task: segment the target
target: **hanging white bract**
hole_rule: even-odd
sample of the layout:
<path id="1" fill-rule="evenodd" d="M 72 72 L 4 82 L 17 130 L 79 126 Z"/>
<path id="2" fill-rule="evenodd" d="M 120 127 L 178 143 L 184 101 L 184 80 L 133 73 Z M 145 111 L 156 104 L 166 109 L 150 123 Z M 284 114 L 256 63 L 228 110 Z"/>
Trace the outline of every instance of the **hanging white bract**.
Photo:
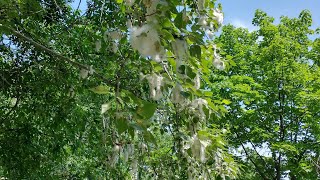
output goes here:
<path id="1" fill-rule="evenodd" d="M 224 70 L 225 68 L 225 64 L 221 59 L 220 55 L 218 53 L 217 55 L 216 49 L 217 49 L 216 45 L 213 45 L 214 55 L 213 63 L 214 67 L 220 70 Z"/>
<path id="2" fill-rule="evenodd" d="M 111 49 L 113 53 L 116 53 L 117 52 L 119 48 L 118 47 L 118 43 L 116 42 L 112 42 L 112 49 Z"/>
<path id="3" fill-rule="evenodd" d="M 194 79 L 194 83 L 195 85 L 194 84 L 195 89 L 198 89 L 196 90 L 200 89 L 201 85 L 201 82 L 199 73 L 197 73 Z"/>
<path id="4" fill-rule="evenodd" d="M 155 56 L 152 57 L 153 60 L 157 62 L 161 62 L 166 61 L 166 56 L 164 52 L 165 51 L 161 52 L 160 53 L 155 55 Z"/>
<path id="5" fill-rule="evenodd" d="M 86 69 L 81 69 L 80 72 L 80 76 L 82 79 L 86 79 L 88 77 L 89 71 Z"/>
<path id="6" fill-rule="evenodd" d="M 95 44 L 95 48 L 96 52 L 99 52 L 101 48 L 101 40 L 97 40 Z"/>
<path id="7" fill-rule="evenodd" d="M 191 144 L 190 148 L 191 146 L 192 155 L 193 155 L 195 159 L 200 160 L 203 164 L 206 160 L 206 147 L 210 145 L 212 143 L 208 140 L 200 139 L 199 138 L 197 134 L 194 134 L 191 139 L 190 142 Z"/>
<path id="8" fill-rule="evenodd" d="M 196 175 L 195 175 L 197 171 L 193 166 L 189 166 L 188 169 L 188 180 L 196 180 Z"/>
<path id="9" fill-rule="evenodd" d="M 110 39 L 113 40 L 117 40 L 121 39 L 122 35 L 121 32 L 120 32 L 116 30 L 117 31 L 111 31 L 107 33 L 108 37 L 112 38 Z"/>
<path id="10" fill-rule="evenodd" d="M 197 6 L 199 11 L 203 11 L 205 8 L 205 0 L 198 0 L 197 2 Z"/>
<path id="11" fill-rule="evenodd" d="M 217 9 L 214 9 L 213 14 L 214 18 L 213 16 L 214 21 L 215 19 L 219 25 L 222 25 L 224 19 L 223 12 L 222 14 L 221 10 Z"/>
<path id="12" fill-rule="evenodd" d="M 93 67 L 93 66 L 92 64 L 89 68 L 89 74 L 92 75 L 93 75 L 95 71 Z"/>
<path id="13" fill-rule="evenodd" d="M 131 164 L 131 168 L 130 173 L 133 180 L 137 180 L 138 178 L 138 160 L 136 159 L 134 159 Z"/>
<path id="14" fill-rule="evenodd" d="M 124 147 L 126 148 L 123 148 L 123 158 L 125 162 L 128 162 L 130 156 L 131 158 L 134 154 L 134 145 L 132 144 L 128 144 Z"/>
<path id="15" fill-rule="evenodd" d="M 119 41 L 122 37 L 122 35 L 120 31 L 116 30 L 114 31 L 106 31 L 104 34 L 104 40 L 107 42 L 111 42 L 111 45 L 108 50 L 110 50 L 115 53 L 117 52 L 119 47 L 118 46 Z"/>
<path id="16" fill-rule="evenodd" d="M 206 34 L 208 35 L 209 39 L 213 39 L 214 35 L 214 32 L 211 30 L 206 30 Z"/>
<path id="17" fill-rule="evenodd" d="M 182 60 L 186 59 L 187 55 L 187 49 L 188 49 L 186 41 L 183 39 L 177 39 L 179 38 L 175 39 L 176 40 L 172 42 L 172 47 L 173 51 L 176 56 L 177 59 Z"/>
<path id="18" fill-rule="evenodd" d="M 12 107 L 16 106 L 17 100 L 17 98 L 12 98 L 11 100 L 10 107 Z"/>
<path id="19" fill-rule="evenodd" d="M 220 59 L 220 56 L 215 56 L 217 57 L 214 57 L 213 65 L 218 69 L 220 70 L 224 70 L 225 69 L 225 65 L 223 61 Z"/>
<path id="20" fill-rule="evenodd" d="M 181 93 L 183 90 L 182 86 L 178 83 L 177 83 L 173 89 L 172 91 L 172 95 L 171 99 L 173 103 L 179 104 L 183 104 L 184 100 L 184 98 Z"/>
<path id="21" fill-rule="evenodd" d="M 201 119 L 205 119 L 206 117 L 206 116 L 203 110 L 204 107 L 208 107 L 208 102 L 204 99 L 200 98 L 196 98 L 198 99 L 193 100 L 191 104 L 190 110 L 194 113 L 198 113 L 199 114 L 195 114 Z"/>
<path id="22" fill-rule="evenodd" d="M 129 30 L 132 29 L 133 26 L 132 23 L 131 19 L 128 19 L 126 23 L 126 25 Z"/>
<path id="23" fill-rule="evenodd" d="M 184 65 L 184 62 L 182 61 L 186 60 L 187 56 L 187 51 L 188 47 L 187 46 L 187 42 L 183 39 L 176 38 L 175 41 L 172 42 L 172 47 L 174 55 L 175 53 L 176 59 L 176 71 L 180 77 L 180 73 L 185 74 L 185 72 L 179 72 L 181 71 L 179 70 L 180 66 Z M 182 77 L 183 79 L 183 76 Z"/>
<path id="24" fill-rule="evenodd" d="M 215 24 L 214 20 L 215 21 L 217 22 L 218 26 L 221 26 L 223 22 L 224 17 L 222 11 L 218 9 L 214 9 L 209 19 L 208 16 L 204 15 L 200 15 L 198 20 L 198 24 L 203 27 L 202 28 L 207 30 L 206 32 L 209 37 L 209 38 L 213 38 L 213 32 L 217 30 Z"/>
<path id="25" fill-rule="evenodd" d="M 149 83 L 150 93 L 150 97 L 155 100 L 159 100 L 162 96 L 161 88 L 162 84 L 163 78 L 162 76 L 159 76 L 155 74 L 153 74 L 146 77 L 146 79 L 147 79 Z"/>
<path id="26" fill-rule="evenodd" d="M 113 168 L 114 167 L 116 163 L 117 163 L 119 158 L 119 154 L 121 150 L 121 146 L 117 145 L 114 145 L 113 149 L 112 156 L 110 159 L 110 164 Z"/>
<path id="27" fill-rule="evenodd" d="M 157 31 L 152 25 L 146 24 L 140 27 L 133 27 L 131 31 L 130 37 L 130 41 L 132 48 L 138 51 L 142 56 L 147 57 L 149 56 L 154 57 L 157 55 L 163 54 L 164 50 L 160 43 L 160 39 Z"/>
<path id="28" fill-rule="evenodd" d="M 207 16 L 203 15 L 199 17 L 198 24 L 203 27 L 207 26 L 207 18 L 208 20 Z"/>
<path id="29" fill-rule="evenodd" d="M 120 31 L 116 30 L 112 31 L 105 31 L 103 37 L 105 41 L 105 42 L 110 41 L 116 41 L 121 39 L 122 35 Z"/>

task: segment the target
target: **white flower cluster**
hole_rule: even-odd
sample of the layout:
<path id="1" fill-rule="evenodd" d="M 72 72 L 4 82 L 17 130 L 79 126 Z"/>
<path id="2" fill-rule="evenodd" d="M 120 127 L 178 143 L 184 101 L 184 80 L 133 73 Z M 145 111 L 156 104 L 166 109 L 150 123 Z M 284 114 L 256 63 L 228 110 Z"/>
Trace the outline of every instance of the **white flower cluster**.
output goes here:
<path id="1" fill-rule="evenodd" d="M 143 4 L 145 5 L 146 9 L 146 20 L 147 20 L 145 24 L 141 26 L 132 26 L 132 24 L 131 20 L 128 20 L 127 25 L 130 30 L 130 41 L 132 48 L 136 50 L 144 57 L 150 57 L 154 60 L 158 62 L 160 62 L 164 60 L 165 56 L 165 51 L 161 44 L 159 35 L 157 29 L 158 25 L 157 16 L 163 16 L 162 12 L 157 11 L 158 5 L 163 5 L 163 6 L 167 5 L 167 2 L 163 0 L 143 0 Z"/>
<path id="2" fill-rule="evenodd" d="M 91 75 L 95 72 L 92 65 L 87 68 L 85 70 L 84 68 L 80 69 L 80 78 L 85 79 L 90 75 Z"/>
<path id="3" fill-rule="evenodd" d="M 109 163 L 113 168 L 118 161 L 120 157 L 123 158 L 124 163 L 125 162 L 129 162 L 128 161 L 130 157 L 133 157 L 134 153 L 134 144 L 129 144 L 123 145 L 115 144 L 113 148 L 112 153 L 109 159 Z M 134 161 L 133 158 L 132 160 Z"/>
<path id="4" fill-rule="evenodd" d="M 203 163 L 207 162 L 206 161 L 206 147 L 210 145 L 212 141 L 204 139 L 200 139 L 198 135 L 196 134 L 194 134 L 184 146 L 183 149 L 186 150 L 191 148 L 191 151 L 194 158 L 201 161 Z"/>
<path id="5" fill-rule="evenodd" d="M 130 40 L 131 45 L 133 49 L 137 50 L 142 56 L 147 57 L 151 56 L 153 60 L 157 61 L 161 61 L 160 57 L 164 57 L 165 52 L 163 47 L 161 46 L 160 39 L 159 35 L 153 24 L 146 24 L 140 27 L 133 27 L 131 31 Z"/>
<path id="6" fill-rule="evenodd" d="M 223 22 L 224 18 L 223 14 L 220 9 L 214 9 L 212 16 L 213 14 L 213 19 L 214 21 L 215 19 L 220 26 Z"/>
<path id="7" fill-rule="evenodd" d="M 214 54 L 213 64 L 217 69 L 222 70 L 226 69 L 225 68 L 225 64 L 221 59 L 220 55 L 218 53 L 217 55 L 216 49 L 217 51 L 217 47 L 215 45 L 213 46 Z"/>
<path id="8" fill-rule="evenodd" d="M 161 16 L 163 12 L 161 13 L 156 9 L 160 6 L 157 5 L 167 5 L 167 2 L 163 0 L 143 0 L 142 2 L 146 8 L 146 12 L 145 16 L 147 20 L 144 25 L 140 26 L 132 26 L 132 21 L 130 20 L 127 21 L 127 26 L 130 30 L 130 43 L 133 49 L 138 51 L 142 57 L 151 57 L 151 59 L 157 62 L 163 62 L 166 58 L 166 52 L 164 48 L 161 44 L 160 37 L 157 29 L 158 25 L 157 16 Z M 162 96 L 161 88 L 163 85 L 163 77 L 159 75 L 155 74 L 151 74 L 146 77 L 149 83 L 150 93 L 150 97 L 155 100 L 159 100 Z M 132 6 L 135 0 L 126 0 L 126 6 Z"/>
<path id="9" fill-rule="evenodd" d="M 214 24 L 215 24 L 214 21 L 217 22 L 218 26 L 221 26 L 223 22 L 224 18 L 222 11 L 219 9 L 214 9 L 212 12 L 212 14 L 208 16 L 207 14 L 203 14 L 201 13 L 200 17 L 199 15 L 198 24 L 203 27 L 202 28 L 206 30 L 206 33 L 211 40 L 214 36 L 214 31 L 216 30 Z M 201 11 L 205 10 L 205 0 L 198 0 L 198 10 Z M 209 20 L 211 20 L 212 21 L 208 23 Z"/>

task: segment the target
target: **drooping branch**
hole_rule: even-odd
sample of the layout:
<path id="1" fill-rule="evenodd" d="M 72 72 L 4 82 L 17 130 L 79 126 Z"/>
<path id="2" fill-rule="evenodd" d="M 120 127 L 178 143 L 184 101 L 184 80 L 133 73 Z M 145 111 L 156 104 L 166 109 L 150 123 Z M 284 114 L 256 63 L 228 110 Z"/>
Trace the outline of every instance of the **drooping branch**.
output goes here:
<path id="1" fill-rule="evenodd" d="M 31 44 L 36 48 L 45 52 L 55 57 L 56 57 L 57 60 L 69 63 L 71 65 L 74 67 L 81 69 L 84 69 L 90 71 L 90 67 L 87 65 L 85 65 L 70 59 L 51 49 L 50 49 L 43 45 L 26 36 L 19 32 L 9 27 L 3 26 L 5 25 L 0 24 L 0 28 L 4 29 L 12 33 L 12 35 L 13 35 Z M 96 70 L 95 71 L 94 69 L 93 74 L 101 79 L 110 86 L 114 86 L 115 85 L 113 81 L 105 78 L 105 77 Z"/>

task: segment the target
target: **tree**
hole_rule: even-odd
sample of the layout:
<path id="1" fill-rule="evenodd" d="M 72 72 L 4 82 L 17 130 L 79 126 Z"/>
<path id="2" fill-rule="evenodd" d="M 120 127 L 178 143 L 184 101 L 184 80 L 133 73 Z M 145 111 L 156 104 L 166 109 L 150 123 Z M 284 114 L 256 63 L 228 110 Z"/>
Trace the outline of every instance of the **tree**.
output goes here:
<path id="1" fill-rule="evenodd" d="M 235 178 L 238 173 L 238 167 L 227 150 L 225 140 L 226 133 L 215 126 L 211 119 L 226 112 L 223 103 L 210 101 L 212 94 L 208 89 L 210 82 L 208 78 L 212 65 L 223 71 L 229 63 L 221 60 L 212 41 L 213 34 L 223 22 L 223 16 L 220 6 L 216 6 L 214 1 L 189 1 L 131 0 L 103 1 L 93 0 L 87 2 L 88 8 L 84 14 L 70 8 L 68 1 L 56 0 L 47 1 L 31 0 L 10 1 L 6 0 L 0 2 L 1 62 L 1 76 L 2 82 L 0 94 L 1 102 L 0 154 L 1 158 L 0 165 L 3 170 L 3 176 L 15 179 L 73 178 L 112 179 L 137 178 L 182 179 L 197 177 L 223 177 Z"/>
<path id="2" fill-rule="evenodd" d="M 223 121 L 219 121 L 223 127 L 229 127 L 231 132 L 229 137 L 231 145 L 236 150 L 241 150 L 238 154 L 249 172 L 246 177 L 244 172 L 242 179 L 254 179 L 259 177 L 263 179 L 280 179 L 286 176 L 292 179 L 318 179 L 316 162 L 319 156 L 319 107 L 317 102 L 320 98 L 318 89 L 319 83 L 319 68 L 318 64 L 319 50 L 319 38 L 312 41 L 309 36 L 315 32 L 310 29 L 312 21 L 310 12 L 305 10 L 301 12 L 298 18 L 281 17 L 280 23 L 276 25 L 273 23 L 274 19 L 258 9 L 253 20 L 253 24 L 259 27 L 259 30 L 251 32 L 242 28 L 235 28 L 231 25 L 223 27 L 223 32 L 216 40 L 222 56 L 230 56 L 235 63 L 227 72 L 222 72 L 218 75 L 214 72 L 210 80 L 215 83 L 211 88 L 217 92 L 215 97 L 230 100 L 228 107 L 229 111 Z M 250 167 L 255 169 L 254 173 L 250 173 Z"/>

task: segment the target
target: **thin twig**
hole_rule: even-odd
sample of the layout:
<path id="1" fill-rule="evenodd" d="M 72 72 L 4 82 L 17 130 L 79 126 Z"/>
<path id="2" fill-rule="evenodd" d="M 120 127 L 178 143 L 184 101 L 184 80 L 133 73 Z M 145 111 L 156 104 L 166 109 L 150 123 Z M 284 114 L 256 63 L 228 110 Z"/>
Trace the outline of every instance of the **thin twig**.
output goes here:
<path id="1" fill-rule="evenodd" d="M 243 143 L 241 142 L 240 141 L 241 145 L 241 146 L 249 160 L 253 164 L 256 169 L 258 173 L 262 178 L 266 180 L 267 179 L 268 179 L 258 166 L 252 159 L 252 158 L 249 157 L 249 154 L 246 149 Z M 239 140 L 239 136 L 237 132 L 235 131 L 237 137 Z"/>
<path id="2" fill-rule="evenodd" d="M 81 3 L 82 1 L 83 0 L 79 0 L 79 1 L 76 11 L 78 11 Z"/>
<path id="3" fill-rule="evenodd" d="M 10 87 L 10 83 L 6 80 L 2 74 L 0 74 L 1 77 L 3 81 L 9 85 Z"/>

